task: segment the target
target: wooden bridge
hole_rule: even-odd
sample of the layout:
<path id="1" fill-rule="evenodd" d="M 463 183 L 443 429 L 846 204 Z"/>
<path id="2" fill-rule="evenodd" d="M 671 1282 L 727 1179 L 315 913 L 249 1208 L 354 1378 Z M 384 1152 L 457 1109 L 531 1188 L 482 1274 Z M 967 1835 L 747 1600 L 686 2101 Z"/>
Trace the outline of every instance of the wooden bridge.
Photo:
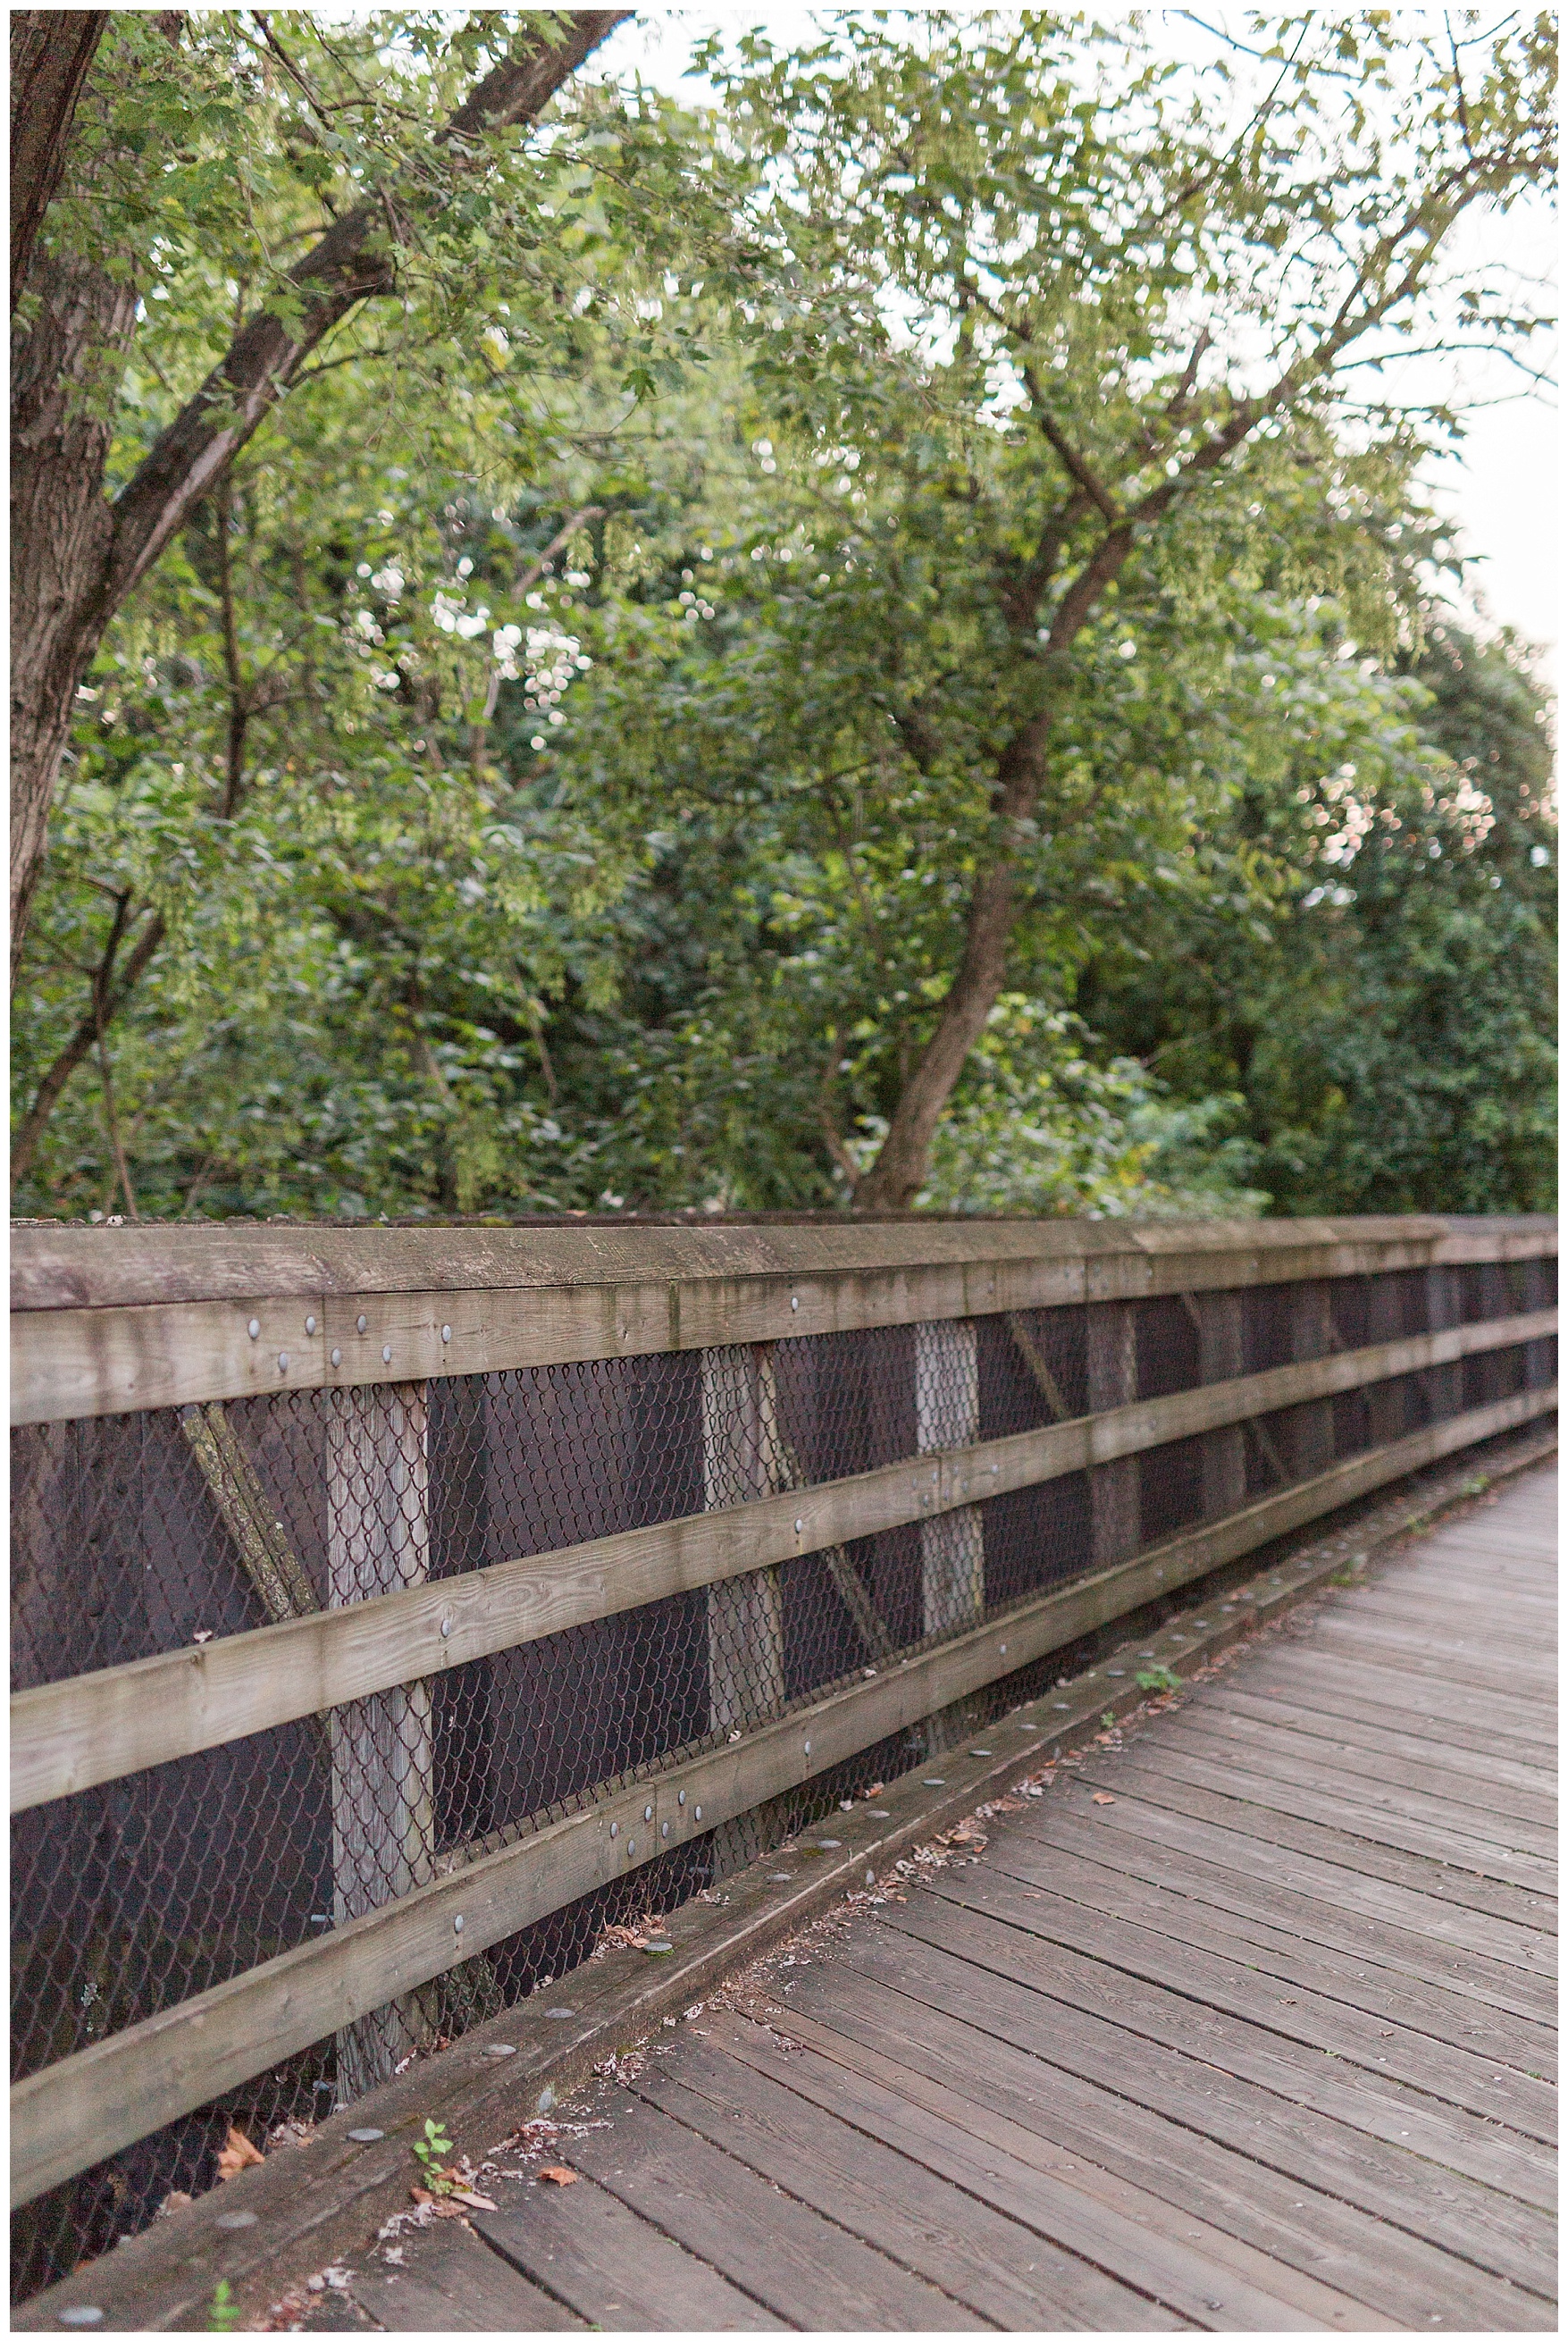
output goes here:
<path id="1" fill-rule="evenodd" d="M 1537 2330 L 1553 2324 L 1553 1293 L 1548 1223 L 1398 1222 L 1159 1233 L 1012 1228 L 701 1231 L 595 1236 L 564 1273 L 548 1240 L 373 1236 L 350 1265 L 314 1232 L 243 1231 L 200 1254 L 138 1236 L 121 1256 L 44 1237 L 19 1266 L 18 1647 L 49 1654 L 13 1703 L 21 2078 L 12 2092 L 18 2327 L 321 2328 Z"/>
<path id="2" fill-rule="evenodd" d="M 495 2207 L 409 2233 L 364 2257 L 340 2301 L 392 2330 L 557 2328 L 1539 2330 L 1554 2327 L 1554 1472 L 1539 1468 L 1491 1505 L 1467 1511 L 1124 1730 L 1105 1731 L 978 1827 L 839 1926 L 799 1937 L 680 2027 L 674 2042 L 562 2113 L 522 2165 L 504 2151 L 475 2179 Z"/>

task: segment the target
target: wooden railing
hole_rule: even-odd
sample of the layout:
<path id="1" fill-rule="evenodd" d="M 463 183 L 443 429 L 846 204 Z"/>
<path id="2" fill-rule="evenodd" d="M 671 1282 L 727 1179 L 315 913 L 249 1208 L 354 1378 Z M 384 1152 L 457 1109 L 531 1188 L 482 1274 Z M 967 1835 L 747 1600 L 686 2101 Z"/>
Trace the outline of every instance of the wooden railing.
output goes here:
<path id="1" fill-rule="evenodd" d="M 578 1809 L 412 1863 L 393 1897 L 284 1951 L 29 2073 L 12 2091 L 13 2204 L 20 2204 L 311 2045 L 354 2028 L 529 1924 L 763 1806 L 1113 1620 L 1385 1482 L 1553 1408 L 1556 1381 L 1542 1366 L 1557 1313 L 1543 1297 L 1555 1222 L 1409 1219 L 1218 1225 L 929 1222 L 400 1230 L 263 1226 L 15 1232 L 12 1417 L 28 1426 L 175 1409 L 266 1624 L 25 1688 L 13 1696 L 12 1808 L 17 1814 L 316 1716 L 335 1795 L 355 1756 L 331 1720 L 351 1702 L 421 1701 L 428 1762 L 430 1686 L 455 1668 L 679 1595 L 701 1595 L 732 1642 L 753 1636 L 772 1707 L 730 1731 L 714 1641 L 707 1734 L 663 1751 L 655 1768 L 598 1785 Z M 434 1579 L 427 1572 L 431 1469 L 424 1429 L 431 1380 L 698 1351 L 704 1508 Z M 774 1345 L 914 1327 L 910 1355 L 941 1396 L 913 1403 L 911 1453 L 849 1476 L 803 1485 L 783 1422 Z M 327 1393 L 329 1471 L 341 1505 L 348 1452 L 377 1485 L 357 1496 L 356 1571 L 315 1596 L 230 1422 L 232 1401 Z M 983 1507 L 993 1499 L 1084 1473 L 1091 1496 L 1089 1540 L 1072 1579 L 986 1607 Z M 779 1570 L 807 1555 L 825 1556 L 867 1663 L 789 1704 L 784 1697 Z M 844 1555 L 856 1540 L 919 1524 L 923 1631 L 898 1643 Z M 1003 1319 L 1039 1395 L 1035 1427 L 982 1438 L 975 1325 Z M 1138 1458 L 1201 1439 L 1202 1519 L 1150 1544 L 1139 1528 Z M 1139 1305 L 1171 1296 L 1193 1320 L 1199 1381 L 1140 1397 Z M 1088 1411 L 1072 1412 L 1029 1313 L 1082 1312 Z M 1290 1362 L 1245 1371 L 1244 1303 L 1273 1287 L 1291 1325 Z M 1362 1391 L 1373 1436 L 1335 1456 L 1332 1402 Z M 1503 1393 L 1464 1404 L 1465 1360 L 1513 1359 Z M 1360 1280 L 1368 1340 L 1344 1346 L 1333 1304 Z M 1381 1300 L 1421 1288 L 1424 1330 L 1400 1331 Z M 714 1425 L 744 1380 L 747 1446 Z M 1286 1407 L 1302 1411 L 1288 1460 L 1267 1426 Z M 1426 1376 L 1415 1426 L 1386 1396 Z M 1248 1452 L 1271 1457 L 1267 1488 L 1249 1488 Z"/>

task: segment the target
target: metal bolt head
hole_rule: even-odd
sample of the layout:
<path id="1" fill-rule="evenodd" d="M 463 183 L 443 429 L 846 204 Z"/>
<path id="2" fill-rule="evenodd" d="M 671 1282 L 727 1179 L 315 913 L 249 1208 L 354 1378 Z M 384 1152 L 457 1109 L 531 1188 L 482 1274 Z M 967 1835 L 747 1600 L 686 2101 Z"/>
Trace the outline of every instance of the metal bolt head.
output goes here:
<path id="1" fill-rule="evenodd" d="M 245 2230 L 258 2225 L 259 2215 L 251 2210 L 236 2210 L 219 2215 L 215 2224 L 219 2229 L 229 2231 Z"/>
<path id="2" fill-rule="evenodd" d="M 619 1835 L 619 1827 L 618 1823 L 613 1821 L 610 1826 L 610 1835 L 613 1840 Z"/>
<path id="3" fill-rule="evenodd" d="M 809 1756 L 812 1752 L 812 1744 L 810 1739 L 806 1739 L 804 1744 L 804 1753 Z"/>
<path id="4" fill-rule="evenodd" d="M 703 1817 L 703 1809 L 699 1804 L 694 1808 L 694 1819 L 700 1822 Z"/>
<path id="5" fill-rule="evenodd" d="M 330 1364 L 335 1368 L 341 1366 L 342 1355 L 341 1349 L 335 1347 L 330 1354 Z"/>
<path id="6" fill-rule="evenodd" d="M 627 1839 L 627 1852 L 629 1857 L 634 1856 L 636 1851 L 636 1843 L 634 1839 Z"/>
<path id="7" fill-rule="evenodd" d="M 314 1336 L 316 1329 L 316 1320 L 315 1316 L 307 1314 L 305 1323 L 305 1329 L 307 1336 Z"/>
<path id="8" fill-rule="evenodd" d="M 684 1807 L 686 1802 L 686 1791 L 681 1790 L 678 1794 L 677 1801 L 679 1806 Z"/>
<path id="9" fill-rule="evenodd" d="M 357 2143 L 375 2143 L 385 2137 L 385 2131 L 375 2127 L 366 2126 L 352 2129 L 346 2134 L 350 2139 Z"/>
<path id="10" fill-rule="evenodd" d="M 249 1336 L 253 1341 L 258 1339 L 261 1329 L 259 1319 L 254 1317 L 248 1322 L 247 1330 Z"/>
<path id="11" fill-rule="evenodd" d="M 103 2322 L 105 2313 L 101 2307 L 95 2305 L 72 2305 L 55 2313 L 61 2325 L 72 2327 L 95 2327 Z"/>
<path id="12" fill-rule="evenodd" d="M 651 1822 L 654 1817 L 654 1809 L 651 1804 L 644 1807 L 644 1821 Z"/>
<path id="13" fill-rule="evenodd" d="M 661 1825 L 661 1834 L 662 1837 L 667 1838 L 669 1834 L 670 1826 L 668 1822 L 665 1822 Z"/>
<path id="14" fill-rule="evenodd" d="M 444 1324 L 441 1328 L 441 1337 L 444 1344 L 450 1343 L 452 1336 L 452 1330 L 450 1325 Z"/>
<path id="15" fill-rule="evenodd" d="M 790 1304 L 792 1312 L 797 1312 L 800 1305 L 798 1296 L 792 1295 Z"/>
<path id="16" fill-rule="evenodd" d="M 362 1336 L 367 1329 L 367 1317 L 362 1313 L 356 1319 L 356 1329 Z"/>
<path id="17" fill-rule="evenodd" d="M 804 1532 L 804 1517 L 796 1517 L 794 1523 L 794 1531 L 798 1535 Z"/>
<path id="18" fill-rule="evenodd" d="M 289 1356 L 287 1351 L 283 1351 L 278 1354 L 277 1363 L 280 1373 L 286 1373 L 289 1363 Z"/>
<path id="19" fill-rule="evenodd" d="M 463 1914 L 454 1915 L 453 1924 L 454 1933 L 461 1933 L 464 1926 L 464 1918 Z"/>
<path id="20" fill-rule="evenodd" d="M 383 1346 L 382 1355 L 382 1360 L 385 1365 L 390 1365 L 393 1355 L 391 1346 L 387 1345 Z"/>
<path id="21" fill-rule="evenodd" d="M 449 1615 L 442 1618 L 440 1626 L 440 1633 L 443 1639 L 449 1638 L 452 1631 L 452 1620 Z"/>

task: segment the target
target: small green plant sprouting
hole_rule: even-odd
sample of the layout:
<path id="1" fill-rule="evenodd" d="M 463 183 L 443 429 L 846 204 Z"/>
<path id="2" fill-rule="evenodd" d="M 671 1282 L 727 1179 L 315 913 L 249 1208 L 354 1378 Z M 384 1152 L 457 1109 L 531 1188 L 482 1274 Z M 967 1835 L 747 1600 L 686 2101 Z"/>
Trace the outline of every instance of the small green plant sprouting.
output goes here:
<path id="1" fill-rule="evenodd" d="M 1109 1729 L 1113 1727 L 1116 1720 L 1113 1710 L 1108 1709 L 1102 1714 L 1100 1721 L 1103 1729 Z"/>
<path id="2" fill-rule="evenodd" d="M 1477 1496 L 1486 1492 L 1490 1485 L 1489 1476 L 1482 1474 L 1470 1478 L 1463 1485 L 1463 1494 L 1469 1496 Z"/>
<path id="3" fill-rule="evenodd" d="M 1173 1694 L 1181 1687 L 1182 1678 L 1165 1665 L 1158 1665 L 1138 1672 L 1135 1678 L 1138 1687 L 1146 1692 L 1161 1694 Z"/>
<path id="4" fill-rule="evenodd" d="M 205 2331 L 219 2333 L 230 2333 L 238 2329 L 240 2316 L 239 2305 L 234 2298 L 229 2281 L 219 2278 L 208 2311 Z"/>
<path id="5" fill-rule="evenodd" d="M 427 2186 L 436 2192 L 444 2192 L 450 2184 L 442 2176 L 442 2167 L 454 2153 L 454 2145 L 440 2121 L 426 2119 L 424 2128 L 424 2137 L 414 2144 L 412 2151 L 422 2167 Z"/>

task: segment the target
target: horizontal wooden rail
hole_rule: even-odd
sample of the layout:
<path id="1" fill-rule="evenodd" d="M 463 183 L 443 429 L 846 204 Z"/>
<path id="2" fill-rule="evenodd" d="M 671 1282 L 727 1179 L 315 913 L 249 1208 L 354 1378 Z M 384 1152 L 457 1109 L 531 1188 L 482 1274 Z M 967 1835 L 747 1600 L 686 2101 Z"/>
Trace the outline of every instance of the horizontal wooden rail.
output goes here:
<path id="1" fill-rule="evenodd" d="M 12 2206 L 18 2205 L 586 1893 L 806 1780 L 1131 1609 L 1429 1462 L 1531 1420 L 1556 1406 L 1555 1389 L 1516 1394 L 1356 1457 L 1130 1561 L 1038 1597 L 934 1649 L 854 1683 L 733 1744 L 707 1750 L 449 1873 L 445 1877 L 47 2067 L 12 2088 Z"/>
<path id="2" fill-rule="evenodd" d="M 352 1386 L 659 1353 L 1098 1301 L 1556 1254 L 1554 1219 L 1465 1220 L 1431 1217 L 1148 1225 L 1062 1222 L 834 1223 L 778 1226 L 391 1230 L 271 1226 L 105 1230 L 24 1227 L 13 1233 L 12 1421 L 18 1424 L 72 1419 L 285 1391 Z"/>
<path id="3" fill-rule="evenodd" d="M 1212 1429 L 1481 1352 L 1514 1346 L 1554 1333 L 1558 1313 L 1551 1309 L 1413 1336 L 1219 1382 L 965 1447 L 922 1456 L 851 1477 L 611 1536 L 26 1690 L 12 1697 L 11 1807 L 13 1813 L 585 1623 Z"/>

